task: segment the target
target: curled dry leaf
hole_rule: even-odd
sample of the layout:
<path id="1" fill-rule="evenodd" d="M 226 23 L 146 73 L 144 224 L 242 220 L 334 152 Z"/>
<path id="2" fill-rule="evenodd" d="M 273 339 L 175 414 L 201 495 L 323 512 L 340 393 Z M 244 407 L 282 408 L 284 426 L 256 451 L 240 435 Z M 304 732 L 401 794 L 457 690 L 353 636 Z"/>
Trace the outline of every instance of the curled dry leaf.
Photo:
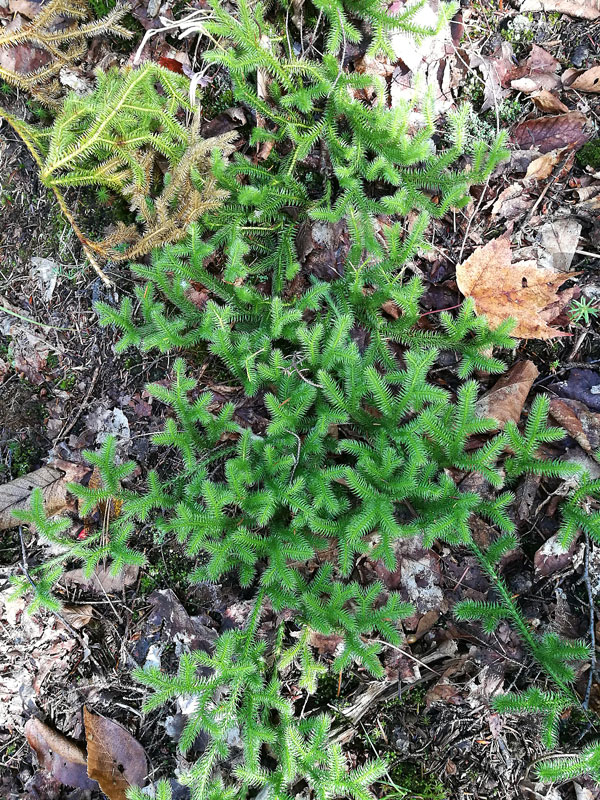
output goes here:
<path id="1" fill-rule="evenodd" d="M 492 208 L 492 217 L 498 216 L 508 220 L 512 220 L 522 215 L 532 207 L 535 201 L 524 191 L 522 183 L 519 181 L 510 185 L 503 190 L 498 197 Z"/>
<path id="2" fill-rule="evenodd" d="M 60 783 L 66 786 L 87 790 L 97 790 L 99 784 L 87 775 L 86 755 L 83 749 L 74 742 L 51 728 L 40 720 L 33 718 L 28 720 L 25 726 L 25 735 L 30 746 L 35 752 L 41 767 L 49 773 Z"/>
<path id="3" fill-rule="evenodd" d="M 559 162 L 562 157 L 563 150 L 555 150 L 544 154 L 537 158 L 529 164 L 526 174 L 526 178 L 532 178 L 536 180 L 545 180 L 551 175 L 554 168 Z"/>
<path id="4" fill-rule="evenodd" d="M 542 577 L 547 577 L 567 567 L 572 564 L 574 554 L 577 544 L 577 537 L 571 544 L 568 550 L 565 550 L 560 541 L 559 534 L 554 534 L 537 550 L 534 556 L 534 565 L 537 576 Z"/>
<path id="5" fill-rule="evenodd" d="M 563 114 L 525 120 L 517 125 L 513 133 L 513 139 L 521 149 L 529 149 L 536 148 L 543 154 L 561 148 L 579 149 L 591 138 L 591 134 L 588 130 L 588 121 L 585 115 L 577 110 Z"/>
<path id="6" fill-rule="evenodd" d="M 557 317 L 571 299 L 575 290 L 569 289 L 557 295 L 558 288 L 572 275 L 558 274 L 551 270 L 539 268 L 535 261 L 525 261 L 513 264 L 510 241 L 501 237 L 491 241 L 477 250 L 462 264 L 457 267 L 457 284 L 464 296 L 473 298 L 477 314 L 485 314 L 491 326 L 495 327 L 510 317 L 516 322 L 512 332 L 515 337 L 545 339 L 569 335 L 547 324 Z"/>
<path id="7" fill-rule="evenodd" d="M 567 113 L 569 110 L 567 106 L 557 97 L 549 91 L 543 88 L 542 90 L 535 92 L 531 95 L 531 99 L 536 107 L 543 112 L 558 114 L 559 113 Z"/>
<path id="8" fill-rule="evenodd" d="M 119 724 L 100 715 L 94 714 L 84 707 L 84 721 L 88 752 L 87 764 L 88 776 L 97 781 L 101 789 L 110 800 L 126 800 L 126 791 L 131 786 L 142 786 L 146 779 L 148 770 L 146 754 L 143 748 L 135 738 Z"/>
<path id="9" fill-rule="evenodd" d="M 534 44 L 528 58 L 516 67 L 512 69 L 509 75 L 510 85 L 514 89 L 528 94 L 537 90 L 544 90 L 548 91 L 559 87 L 562 83 L 556 73 L 560 67 L 560 62 L 548 52 L 538 45 Z"/>
<path id="10" fill-rule="evenodd" d="M 509 83 L 509 76 L 513 68 L 514 52 L 510 43 L 505 41 L 499 46 L 490 57 L 479 54 L 471 55 L 470 64 L 471 69 L 479 68 L 483 76 L 484 82 L 484 99 L 481 109 L 482 113 L 501 104 L 503 99 L 509 96 L 510 91 L 507 87 Z"/>
<path id="11" fill-rule="evenodd" d="M 572 17 L 594 21 L 600 18 L 600 4 L 599 0 L 526 0 L 522 3 L 520 11 L 524 13 L 541 11 L 563 13 Z"/>
<path id="12" fill-rule="evenodd" d="M 581 74 L 570 84 L 569 88 L 578 91 L 592 93 L 600 93 L 600 65 L 587 70 Z"/>
<path id="13" fill-rule="evenodd" d="M 517 363 L 504 375 L 497 381 L 495 385 L 476 402 L 477 416 L 496 419 L 502 429 L 509 420 L 518 422 L 528 394 L 539 373 L 537 368 L 533 362 L 528 360 Z"/>

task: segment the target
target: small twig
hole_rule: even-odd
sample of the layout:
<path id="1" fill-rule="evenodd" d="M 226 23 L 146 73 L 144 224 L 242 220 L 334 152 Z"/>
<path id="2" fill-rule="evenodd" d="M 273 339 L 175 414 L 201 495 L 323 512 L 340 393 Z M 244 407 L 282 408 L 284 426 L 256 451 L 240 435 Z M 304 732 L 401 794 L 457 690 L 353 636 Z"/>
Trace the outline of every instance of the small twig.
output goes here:
<path id="1" fill-rule="evenodd" d="M 371 641 L 383 645 L 392 649 L 408 658 L 414 662 L 442 678 L 442 674 L 436 670 L 427 665 L 428 664 L 414 656 L 409 652 L 398 647 L 397 646 L 383 640 L 373 638 L 369 640 Z"/>
<path id="2" fill-rule="evenodd" d="M 586 544 L 584 558 L 584 569 L 583 574 L 580 580 L 585 585 L 587 593 L 589 606 L 589 627 L 591 646 L 589 677 L 585 695 L 582 705 L 584 709 L 588 710 L 592 686 L 596 671 L 596 648 L 595 625 L 595 607 L 593 594 L 589 574 L 589 556 L 590 542 L 588 534 L 585 532 L 585 540 Z"/>
<path id="3" fill-rule="evenodd" d="M 600 259 L 600 254 L 591 252 L 584 250 L 575 249 L 573 253 L 578 254 L 589 258 Z"/>
<path id="4" fill-rule="evenodd" d="M 74 328 L 59 327 L 39 322 L 29 317 L 20 314 L 4 306 L 0 305 L 0 312 L 4 313 L 28 323 L 37 326 L 44 328 L 53 330 L 75 332 Z"/>
<path id="5" fill-rule="evenodd" d="M 53 441 L 53 445 L 56 445 L 58 442 L 63 440 L 72 429 L 87 406 L 96 383 L 99 373 L 100 366 L 97 366 L 94 371 L 88 390 L 75 415 L 69 424 L 63 427 L 57 436 Z"/>
<path id="6" fill-rule="evenodd" d="M 490 179 L 489 175 L 484 186 L 478 202 L 473 212 L 468 221 L 461 247 L 457 261 L 458 264 L 462 263 L 462 259 L 467 240 L 469 235 L 471 226 L 480 209 L 488 188 Z"/>
<path id="7" fill-rule="evenodd" d="M 299 461 L 300 457 L 301 445 L 301 440 L 299 436 L 295 432 L 288 430 L 285 431 L 290 434 L 296 438 L 298 443 L 297 447 L 297 451 L 294 464 L 292 470 L 289 483 L 291 484 L 293 480 Z"/>

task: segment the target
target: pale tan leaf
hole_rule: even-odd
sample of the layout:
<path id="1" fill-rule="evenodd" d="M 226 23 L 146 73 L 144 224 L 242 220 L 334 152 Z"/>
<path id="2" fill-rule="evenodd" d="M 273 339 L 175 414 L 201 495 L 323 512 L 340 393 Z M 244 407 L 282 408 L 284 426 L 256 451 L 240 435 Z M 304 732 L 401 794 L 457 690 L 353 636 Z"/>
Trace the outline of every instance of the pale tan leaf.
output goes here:
<path id="1" fill-rule="evenodd" d="M 573 17 L 593 21 L 600 18 L 600 0 L 526 0 L 522 4 L 520 9 L 522 13 L 543 11 L 548 12 L 556 12 L 566 14 Z"/>
<path id="2" fill-rule="evenodd" d="M 45 466 L 33 472 L 0 486 L 0 531 L 13 527 L 18 524 L 13 515 L 13 511 L 28 509 L 32 490 L 38 488 L 42 489 L 46 510 L 49 516 L 56 514 L 63 510 L 66 506 L 67 491 L 63 472 L 48 466 Z"/>
<path id="3" fill-rule="evenodd" d="M 110 800 L 126 800 L 126 791 L 131 786 L 142 786 L 146 779 L 148 768 L 146 755 L 142 746 L 127 730 L 117 723 L 100 715 L 94 714 L 84 707 L 84 720 L 88 754 L 87 759 L 88 776 L 97 781 L 101 789 Z"/>
<path id="4" fill-rule="evenodd" d="M 532 178 L 536 180 L 543 180 L 548 178 L 559 161 L 561 157 L 562 150 L 554 150 L 539 157 L 530 163 L 526 173 L 526 178 Z"/>
<path id="5" fill-rule="evenodd" d="M 88 579 L 84 574 L 83 569 L 75 569 L 68 571 L 64 574 L 63 579 L 68 583 L 74 583 L 88 590 L 99 594 L 108 593 L 119 592 L 124 588 L 132 585 L 136 582 L 139 572 L 139 567 L 136 565 L 125 565 L 118 575 L 114 576 L 110 574 L 110 567 L 97 567 L 93 574 Z"/>
<path id="6" fill-rule="evenodd" d="M 513 264 L 510 242 L 504 238 L 498 238 L 477 249 L 465 262 L 457 267 L 457 284 L 464 296 L 473 298 L 477 314 L 485 314 L 491 326 L 495 327 L 510 317 L 516 322 L 512 334 L 520 338 L 546 339 L 570 335 L 548 325 L 559 315 L 573 296 L 573 290 L 567 290 L 557 295 L 558 288 L 573 275 L 559 274 L 551 270 L 539 268 L 535 261 L 525 261 Z"/>
<path id="7" fill-rule="evenodd" d="M 501 429 L 510 420 L 518 422 L 528 394 L 539 373 L 537 368 L 533 362 L 528 360 L 517 363 L 504 375 L 497 381 L 495 385 L 476 402 L 476 411 L 478 416 L 497 420 Z"/>
<path id="8" fill-rule="evenodd" d="M 578 245 L 582 230 L 582 223 L 573 215 L 546 222 L 537 230 L 537 257 L 539 266 L 558 272 L 569 272 Z"/>
<path id="9" fill-rule="evenodd" d="M 72 605 L 65 604 L 62 608 L 62 615 L 67 622 L 74 628 L 79 630 L 86 626 L 91 620 L 93 616 L 93 608 L 90 604 Z"/>
<path id="10" fill-rule="evenodd" d="M 587 70 L 580 75 L 571 83 L 569 88 L 578 91 L 592 93 L 600 93 L 600 65 Z"/>
<path id="11" fill-rule="evenodd" d="M 543 88 L 541 91 L 536 92 L 531 95 L 531 99 L 537 108 L 542 111 L 552 113 L 567 113 L 569 109 L 561 100 L 549 91 Z"/>

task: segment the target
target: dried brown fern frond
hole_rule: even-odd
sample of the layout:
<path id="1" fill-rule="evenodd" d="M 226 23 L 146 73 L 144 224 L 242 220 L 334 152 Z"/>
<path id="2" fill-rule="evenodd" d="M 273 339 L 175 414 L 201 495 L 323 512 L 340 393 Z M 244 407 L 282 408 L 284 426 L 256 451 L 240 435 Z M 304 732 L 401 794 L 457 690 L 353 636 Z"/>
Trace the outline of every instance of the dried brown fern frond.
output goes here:
<path id="1" fill-rule="evenodd" d="M 133 34 L 119 23 L 129 9 L 128 5 L 120 2 L 105 16 L 98 20 L 91 19 L 90 11 L 84 0 L 50 0 L 34 18 L 17 29 L 0 33 L 0 49 L 9 50 L 21 46 L 29 46 L 39 51 L 48 61 L 35 70 L 26 73 L 0 66 L 0 79 L 27 92 L 44 105 L 51 108 L 59 106 L 63 89 L 56 78 L 62 69 L 76 64 L 87 52 L 87 40 L 96 36 L 110 34 L 130 39 Z"/>
<path id="2" fill-rule="evenodd" d="M 220 188 L 211 170 L 211 154 L 216 148 L 226 157 L 236 148 L 231 144 L 238 134 L 234 131 L 208 139 L 200 139 L 199 134 L 200 116 L 196 115 L 190 130 L 189 144 L 183 155 L 171 173 L 162 177 L 159 195 L 155 191 L 158 155 L 152 150 L 145 154 L 143 164 L 145 179 L 143 184 L 133 183 L 122 193 L 130 199 L 131 209 L 137 212 L 141 224 L 125 225 L 121 223 L 112 235 L 97 245 L 105 251 L 106 257 L 114 261 L 136 260 L 157 247 L 179 241 L 185 237 L 191 224 L 199 219 L 204 213 L 220 206 L 229 193 Z"/>

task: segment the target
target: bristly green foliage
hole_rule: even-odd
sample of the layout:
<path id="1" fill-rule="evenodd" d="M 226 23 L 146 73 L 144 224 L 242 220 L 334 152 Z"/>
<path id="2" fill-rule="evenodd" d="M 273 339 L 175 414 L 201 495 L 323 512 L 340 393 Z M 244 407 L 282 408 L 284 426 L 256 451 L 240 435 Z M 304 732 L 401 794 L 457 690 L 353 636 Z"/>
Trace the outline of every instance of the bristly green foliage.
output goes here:
<path id="1" fill-rule="evenodd" d="M 11 581 L 16 587 L 14 596 L 33 590 L 33 600 L 29 607 L 30 614 L 42 607 L 57 612 L 62 605 L 53 589 L 69 564 L 82 565 L 85 578 L 90 578 L 98 564 L 110 565 L 110 573 L 115 576 L 127 565 L 142 565 L 147 562 L 144 554 L 128 546 L 134 530 L 133 525 L 123 518 L 108 519 L 101 529 L 88 535 L 82 539 L 65 531 L 71 526 L 68 519 L 48 519 L 45 512 L 42 491 L 36 488 L 32 493 L 30 510 L 14 511 L 15 517 L 37 533 L 41 542 L 52 546 L 58 554 L 39 565 L 28 570 L 29 578 L 25 575 L 12 577 Z M 68 484 L 69 490 L 81 499 L 80 513 L 83 517 L 96 507 L 108 507 L 112 504 L 121 504 L 131 495 L 121 487 L 121 483 L 135 468 L 135 462 L 127 462 L 119 465 L 115 463 L 116 444 L 113 438 L 109 437 L 98 453 L 84 451 L 83 456 L 98 469 L 102 485 L 95 489 L 75 484 Z"/>
<path id="2" fill-rule="evenodd" d="M 289 659 L 287 653 L 276 652 L 273 667 L 269 668 L 266 659 L 266 643 L 256 638 L 262 605 L 260 594 L 245 630 L 231 630 L 219 637 L 212 656 L 200 651 L 182 656 L 177 676 L 166 676 L 156 668 L 137 669 L 133 676 L 155 691 L 145 703 L 145 710 L 153 709 L 170 699 L 183 695 L 195 699 L 195 709 L 181 735 L 178 746 L 185 755 L 201 732 L 208 735 L 208 744 L 202 756 L 182 780 L 190 787 L 192 800 L 227 796 L 221 778 L 215 775 L 215 767 L 229 755 L 231 750 L 231 729 L 237 726 L 244 751 L 243 763 L 234 770 L 239 785 L 235 796 L 244 797 L 251 788 L 265 791 L 265 797 L 284 798 L 297 781 L 305 781 L 315 798 L 327 800 L 339 797 L 373 800 L 369 787 L 386 769 L 379 759 L 349 772 L 340 746 L 328 743 L 330 719 L 322 714 L 302 720 L 296 717 L 292 703 L 282 696 L 279 672 Z M 265 758 L 265 746 L 269 748 L 270 758 Z M 198 677 L 198 669 L 203 669 L 205 677 Z"/>
<path id="3" fill-rule="evenodd" d="M 160 542 L 176 539 L 188 549 L 191 581 L 220 581 L 231 573 L 259 596 L 246 628 L 221 634 L 211 655 L 199 651 L 183 656 L 175 677 L 154 669 L 137 671 L 137 679 L 154 690 L 148 709 L 182 695 L 191 695 L 197 704 L 179 744 L 186 753 L 201 732 L 209 738 L 204 754 L 185 776 L 194 800 L 231 800 L 258 791 L 265 800 L 289 800 L 300 780 L 319 798 L 348 797 L 365 800 L 382 767 L 379 761 L 348 772 L 340 750 L 328 742 L 329 718 L 313 716 L 298 719 L 280 677 L 294 663 L 305 691 L 314 692 L 322 666 L 312 657 L 310 632 L 341 637 L 333 666 L 338 671 L 355 662 L 380 677 L 379 639 L 398 645 L 398 622 L 412 610 L 378 583 L 363 587 L 355 579 L 359 560 L 367 558 L 395 571 L 398 541 L 413 536 L 470 549 L 498 592 L 494 602 L 464 603 L 456 610 L 460 618 L 480 621 L 488 632 L 506 618 L 556 685 L 554 693 L 507 697 L 506 710 L 544 713 L 549 744 L 560 712 L 574 701 L 572 663 L 589 657 L 586 645 L 533 634 L 498 570 L 499 561 L 517 542 L 508 507 L 515 498 L 502 485 L 527 472 L 549 477 L 568 474 L 563 464 L 545 458 L 541 447 L 563 435 L 547 425 L 547 403 L 535 400 L 523 433 L 513 424 L 497 434 L 497 424 L 476 415 L 477 383 L 468 379 L 477 369 L 495 373 L 504 369 L 491 350 L 511 345 L 509 321 L 493 332 L 467 301 L 456 315 L 443 311 L 435 324 L 420 313 L 422 286 L 418 279 L 403 280 L 412 258 L 424 247 L 428 220 L 467 203 L 469 185 L 486 179 L 505 153 L 501 138 L 491 147 L 466 142 L 466 109 L 448 118 L 448 149 L 436 149 L 432 98 L 388 108 L 384 88 L 374 77 L 345 70 L 346 44 L 370 34 L 373 50 L 385 49 L 393 30 L 418 33 L 413 6 L 396 15 L 380 0 L 318 0 L 320 35 L 326 53 L 315 61 L 316 47 L 296 53 L 281 24 L 280 9 L 240 0 L 235 8 L 210 0 L 212 12 L 201 24 L 215 46 L 203 57 L 228 69 L 236 100 L 252 110 L 257 121 L 251 138 L 267 158 L 213 156 L 213 176 L 228 200 L 189 228 L 186 238 L 153 253 L 150 264 L 132 268 L 147 282 L 120 306 L 98 305 L 101 321 L 123 331 L 120 346 L 208 355 L 254 401 L 264 423 L 250 427 L 231 402 L 218 409 L 179 357 L 169 379 L 148 387 L 152 395 L 171 409 L 165 427 L 153 440 L 177 453 L 181 467 L 170 474 L 150 473 L 144 494 L 120 493 L 123 518 L 81 558 L 93 566 L 98 552 L 116 566 L 137 555 L 127 548 L 126 535 L 141 522 L 152 526 Z M 343 221 L 351 244 L 329 280 L 310 274 L 298 251 L 299 226 L 319 224 L 326 231 Z M 580 528 L 595 536 L 598 521 L 583 516 L 587 498 L 598 486 L 583 474 L 574 500 L 564 510 L 563 540 L 571 541 Z M 283 624 L 273 656 L 259 627 L 263 607 L 290 614 L 296 643 L 286 649 Z M 440 353 L 455 354 L 460 386 L 453 392 L 431 380 Z M 474 515 L 499 528 L 497 539 L 482 551 L 470 532 Z M 245 750 L 231 779 L 219 777 L 237 728 Z M 496 497 L 460 487 L 457 476 L 481 474 Z M 173 75 L 159 103 L 182 102 L 180 80 Z M 179 130 L 165 121 L 166 136 L 180 147 Z M 80 144 L 93 140 L 94 128 L 78 133 Z M 105 493 L 119 492 L 120 472 L 114 484 L 105 483 Z M 110 472 L 106 449 L 95 461 Z M 99 497 L 79 488 L 89 507 Z M 412 124 L 418 106 L 423 124 Z M 48 175 L 59 175 L 57 159 Z M 118 169 L 133 170 L 126 160 Z"/>
<path id="4" fill-rule="evenodd" d="M 356 40 L 358 18 L 368 18 L 376 33 L 371 45 L 378 50 L 391 30 L 411 31 L 411 22 L 419 3 L 394 16 L 387 12 L 385 4 L 376 0 L 346 5 L 339 0 L 327 0 L 320 5 L 328 23 L 331 46 L 318 62 L 303 53 L 298 55 L 287 46 L 287 41 L 266 19 L 263 4 L 239 0 L 233 13 L 217 0 L 210 0 L 213 16 L 202 28 L 225 45 L 204 53 L 205 61 L 227 67 L 236 100 L 253 108 L 264 123 L 254 128 L 252 142 L 284 142 L 288 153 L 280 162 L 277 179 L 261 185 L 260 170 L 255 170 L 240 195 L 241 204 L 261 211 L 255 226 L 269 224 L 260 218 L 274 195 L 290 194 L 295 206 L 305 189 L 298 190 L 299 167 L 320 147 L 324 153 L 321 166 L 322 189 L 306 209 L 312 218 L 332 222 L 346 220 L 354 243 L 376 262 L 384 250 L 375 232 L 374 216 L 394 214 L 404 218 L 411 210 L 420 209 L 433 216 L 443 216 L 450 207 L 460 207 L 468 201 L 468 186 L 485 180 L 506 153 L 501 137 L 490 150 L 482 143 L 474 143 L 469 169 L 456 168 L 466 146 L 467 106 L 448 117 L 448 132 L 453 145 L 439 153 L 434 146 L 435 120 L 432 97 L 427 94 L 420 108 L 424 123 L 416 131 L 411 123 L 414 105 L 407 102 L 388 108 L 384 84 L 374 76 L 345 71 L 338 52 L 340 38 Z M 267 96 L 258 93 L 256 71 L 266 77 Z M 376 99 L 369 107 L 358 98 L 363 91 L 374 91 Z M 229 234 L 241 249 L 249 241 L 234 230 Z M 377 194 L 366 191 L 367 185 L 379 182 L 387 188 Z M 283 238 L 290 221 L 279 230 Z"/>
<path id="5" fill-rule="evenodd" d="M 537 772 L 541 780 L 549 782 L 558 782 L 562 783 L 574 780 L 583 776 L 589 777 L 596 781 L 600 782 L 600 742 L 596 741 L 588 745 L 578 754 L 549 759 L 540 763 L 537 768 Z"/>

